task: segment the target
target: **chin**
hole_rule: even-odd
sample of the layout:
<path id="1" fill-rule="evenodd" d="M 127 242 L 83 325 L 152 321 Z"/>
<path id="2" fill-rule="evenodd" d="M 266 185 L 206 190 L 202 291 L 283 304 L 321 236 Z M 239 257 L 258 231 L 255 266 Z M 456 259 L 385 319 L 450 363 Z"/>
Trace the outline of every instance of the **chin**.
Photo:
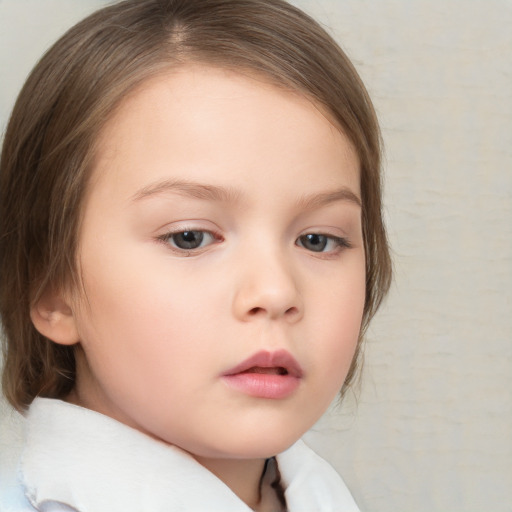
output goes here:
<path id="1" fill-rule="evenodd" d="M 301 438 L 305 431 L 301 430 L 290 429 L 283 425 L 278 429 L 260 428 L 255 431 L 245 432 L 240 432 L 235 436 L 231 436 L 230 439 L 224 439 L 225 443 L 219 443 L 215 445 L 213 457 L 221 457 L 243 459 L 259 459 L 272 457 L 284 451 Z"/>

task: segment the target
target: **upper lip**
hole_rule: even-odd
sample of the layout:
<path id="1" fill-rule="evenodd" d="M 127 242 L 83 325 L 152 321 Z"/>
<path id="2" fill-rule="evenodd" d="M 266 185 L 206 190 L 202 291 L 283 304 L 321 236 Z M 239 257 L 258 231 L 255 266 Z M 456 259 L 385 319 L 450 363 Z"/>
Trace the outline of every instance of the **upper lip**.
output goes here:
<path id="1" fill-rule="evenodd" d="M 279 350 L 274 352 L 262 351 L 256 353 L 243 361 L 223 374 L 225 376 L 233 375 L 244 372 L 254 367 L 265 368 L 284 368 L 289 375 L 299 378 L 302 377 L 303 373 L 302 369 L 294 357 L 287 350 Z"/>

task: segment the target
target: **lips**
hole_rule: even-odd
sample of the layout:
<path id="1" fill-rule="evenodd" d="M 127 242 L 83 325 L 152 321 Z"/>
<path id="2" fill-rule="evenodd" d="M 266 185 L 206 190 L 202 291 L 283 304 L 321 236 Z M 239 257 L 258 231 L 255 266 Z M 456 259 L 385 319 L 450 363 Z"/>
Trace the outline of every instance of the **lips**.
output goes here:
<path id="1" fill-rule="evenodd" d="M 274 352 L 262 351 L 255 354 L 229 370 L 222 375 L 222 379 L 230 388 L 254 397 L 272 399 L 281 399 L 286 398 L 292 394 L 300 384 L 303 372 L 297 361 L 285 349 Z"/>

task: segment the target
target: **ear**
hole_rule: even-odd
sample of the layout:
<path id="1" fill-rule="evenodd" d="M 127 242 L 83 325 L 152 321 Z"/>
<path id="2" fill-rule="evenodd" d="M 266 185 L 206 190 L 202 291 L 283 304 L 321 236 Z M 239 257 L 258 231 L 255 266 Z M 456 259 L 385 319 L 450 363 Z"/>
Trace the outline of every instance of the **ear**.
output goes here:
<path id="1" fill-rule="evenodd" d="M 73 311 L 66 299 L 59 293 L 47 291 L 36 304 L 32 306 L 30 313 L 31 319 L 35 327 L 42 335 L 58 344 L 67 345 L 72 345 L 78 343 L 79 339 L 78 332 Z"/>

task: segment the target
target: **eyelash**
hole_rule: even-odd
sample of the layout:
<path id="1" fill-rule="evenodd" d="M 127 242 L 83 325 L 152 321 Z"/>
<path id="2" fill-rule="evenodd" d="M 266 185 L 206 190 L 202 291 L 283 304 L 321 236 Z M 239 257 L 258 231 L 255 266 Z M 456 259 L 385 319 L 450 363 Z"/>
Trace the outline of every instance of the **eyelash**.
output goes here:
<path id="1" fill-rule="evenodd" d="M 168 232 L 158 237 L 159 241 L 165 244 L 173 251 L 186 256 L 190 256 L 201 252 L 201 250 L 210 245 L 221 242 L 223 239 L 220 234 L 209 230 L 193 229 L 180 229 L 180 230 Z M 314 232 L 300 235 L 294 244 L 314 254 L 326 256 L 331 255 L 335 255 L 344 249 L 348 249 L 353 246 L 347 238 L 320 233 Z M 178 235 L 185 235 L 187 234 L 200 237 L 199 243 L 199 247 L 179 247 L 173 239 Z M 318 252 L 305 246 L 309 242 L 323 246 Z M 205 234 L 210 238 L 210 242 L 201 248 Z M 334 244 L 334 247 L 327 251 L 322 250 L 329 246 Z M 188 241 L 184 240 L 185 244 Z M 193 243 L 193 240 L 188 243 Z"/>
<path id="2" fill-rule="evenodd" d="M 180 229 L 178 230 L 168 232 L 158 237 L 158 240 L 167 245 L 174 252 L 188 256 L 201 251 L 202 247 L 197 247 L 185 248 L 176 246 L 176 242 L 174 240 L 174 246 L 170 244 L 173 242 L 173 238 L 178 235 L 193 234 L 200 234 L 201 238 L 200 242 L 202 244 L 205 234 L 209 237 L 211 237 L 211 241 L 205 247 L 215 243 L 221 242 L 223 239 L 221 235 L 213 231 L 198 229 Z"/>
<path id="3" fill-rule="evenodd" d="M 352 245 L 348 239 L 343 237 L 339 237 L 331 235 L 320 233 L 307 233 L 302 235 L 297 239 L 296 244 L 297 245 L 316 254 L 331 255 L 338 253 L 344 249 L 348 249 L 352 247 Z M 309 241 L 316 239 L 322 239 L 326 242 L 322 249 L 326 247 L 329 243 L 334 244 L 334 248 L 329 251 L 322 251 L 324 250 L 317 251 L 311 250 L 304 246 L 304 239 L 308 239 L 310 236 Z"/>

